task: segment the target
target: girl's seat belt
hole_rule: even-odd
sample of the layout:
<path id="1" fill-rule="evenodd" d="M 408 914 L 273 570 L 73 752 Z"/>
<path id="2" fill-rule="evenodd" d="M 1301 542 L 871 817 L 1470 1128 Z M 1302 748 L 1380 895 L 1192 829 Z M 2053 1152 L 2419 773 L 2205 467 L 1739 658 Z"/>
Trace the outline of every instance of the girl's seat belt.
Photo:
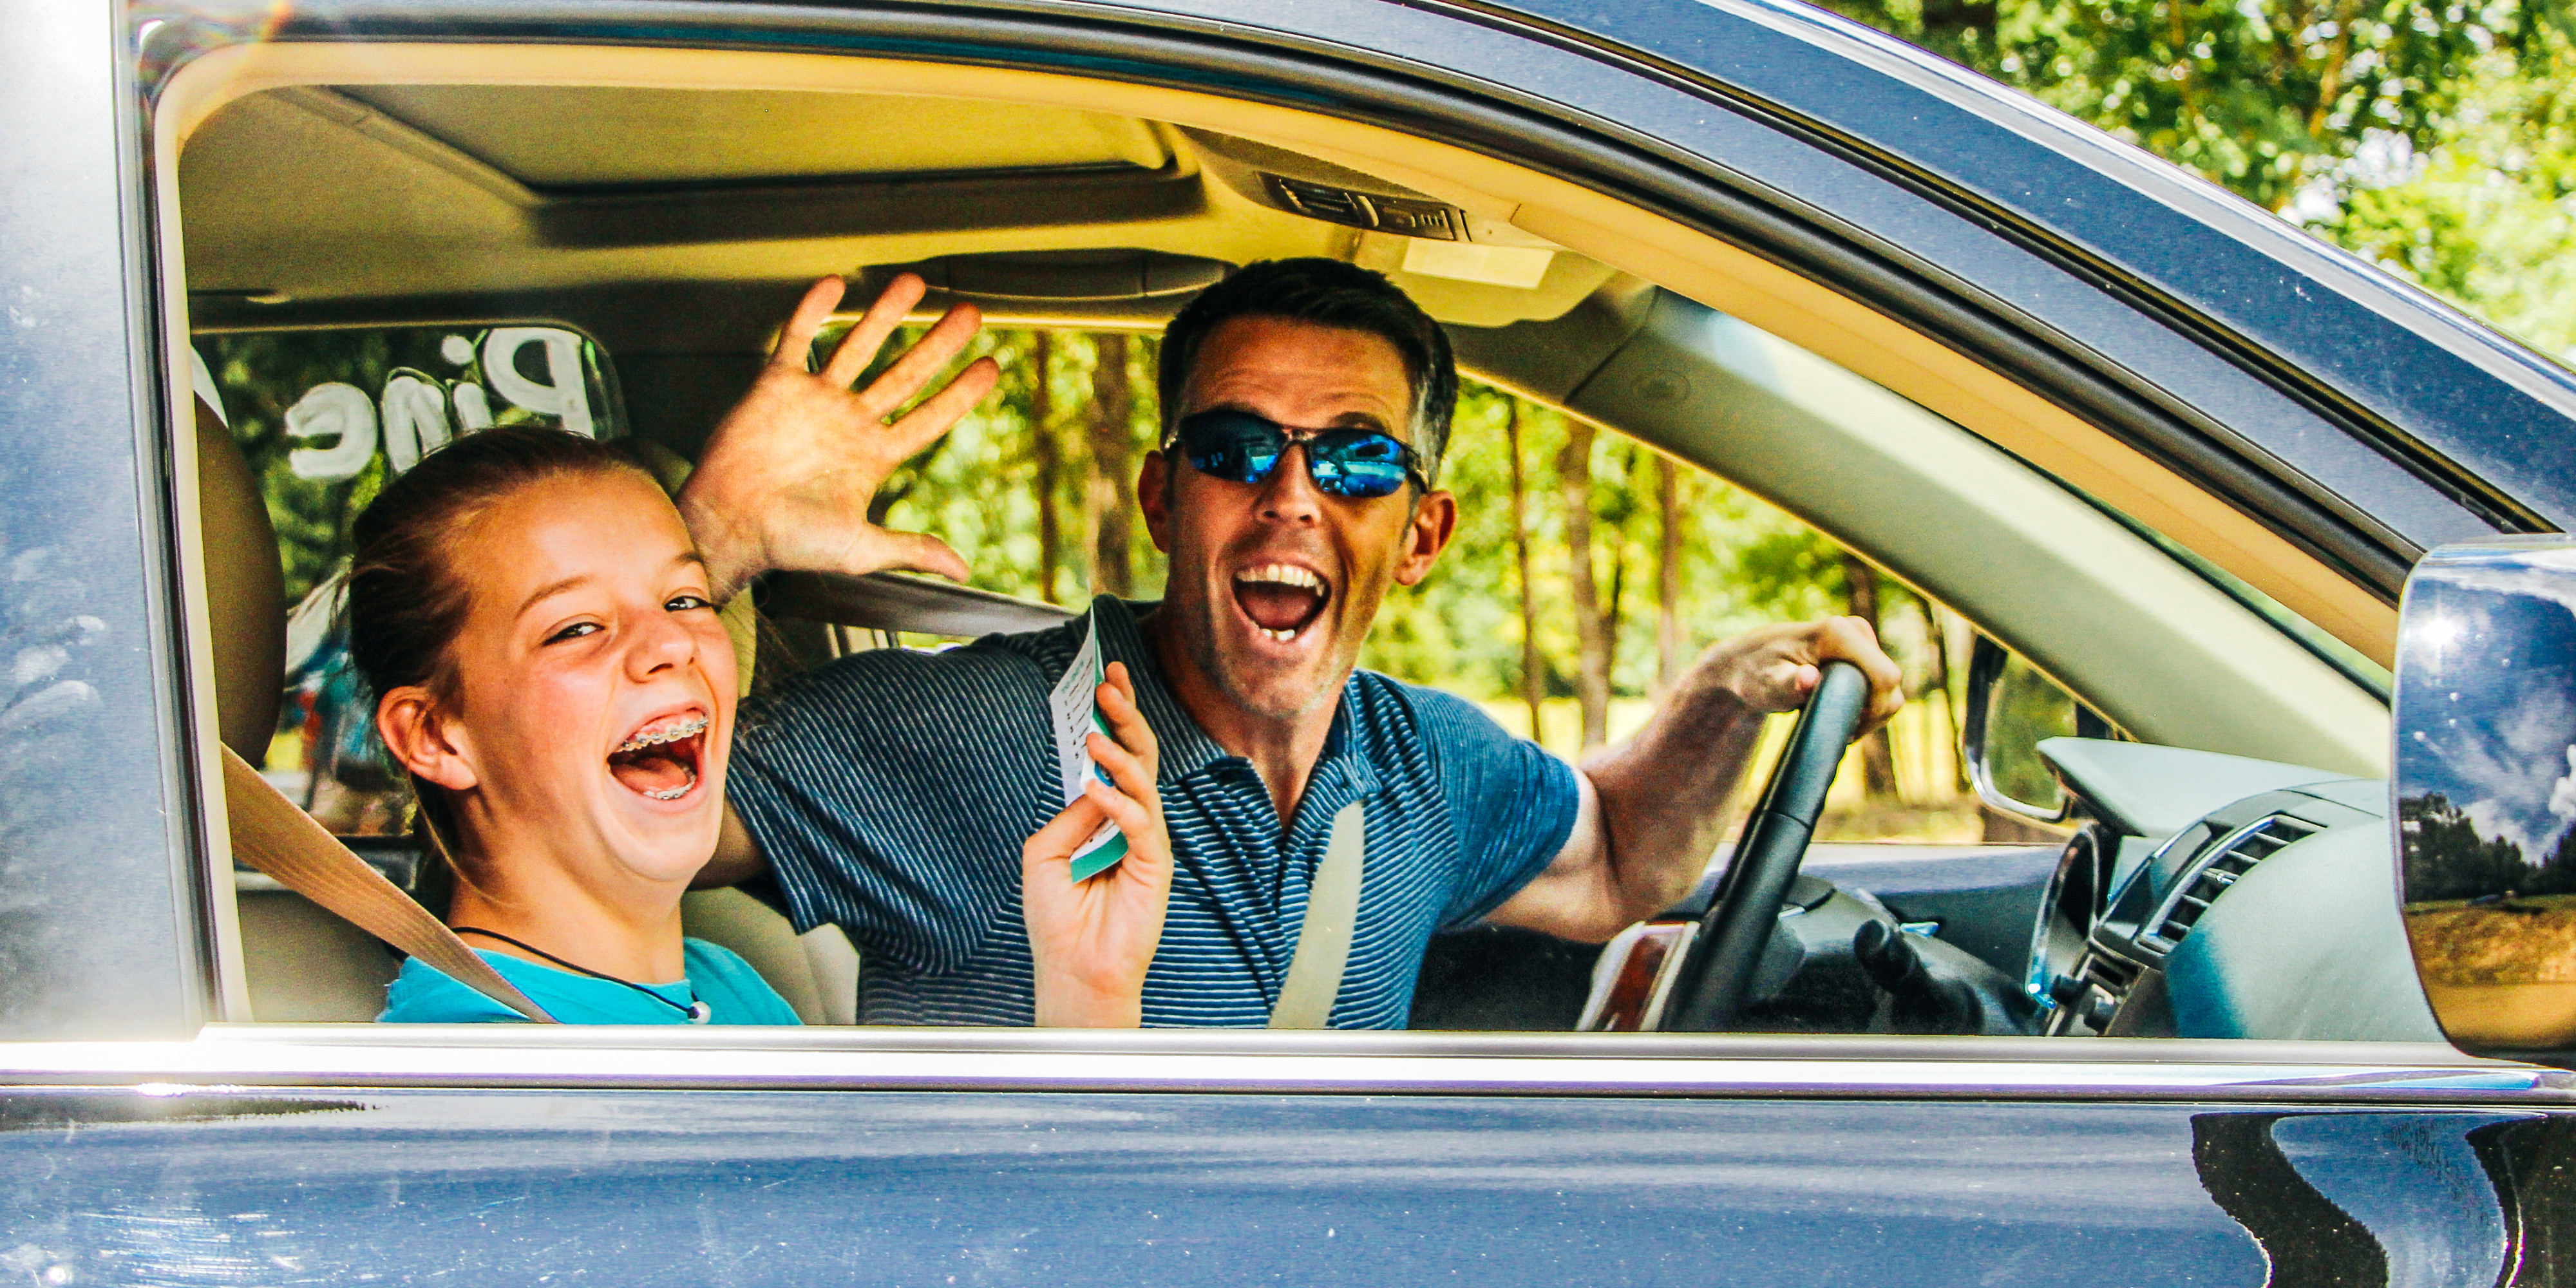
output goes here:
<path id="1" fill-rule="evenodd" d="M 233 855 L 294 892 L 536 1023 L 558 1022 L 513 985 L 430 912 L 342 844 L 228 747 L 222 749 L 226 801 Z"/>

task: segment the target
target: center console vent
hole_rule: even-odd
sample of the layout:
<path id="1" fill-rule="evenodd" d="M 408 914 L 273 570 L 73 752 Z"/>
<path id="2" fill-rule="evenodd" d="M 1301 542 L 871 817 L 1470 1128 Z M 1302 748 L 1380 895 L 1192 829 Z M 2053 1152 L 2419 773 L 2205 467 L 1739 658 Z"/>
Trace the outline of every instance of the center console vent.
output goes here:
<path id="1" fill-rule="evenodd" d="M 2136 937 L 2137 946 L 2161 956 L 2170 954 L 2218 897 L 2264 858 L 2323 829 L 2318 826 L 2287 815 L 2273 814 L 2233 831 L 2209 845 L 2148 924 L 2152 928 Z"/>

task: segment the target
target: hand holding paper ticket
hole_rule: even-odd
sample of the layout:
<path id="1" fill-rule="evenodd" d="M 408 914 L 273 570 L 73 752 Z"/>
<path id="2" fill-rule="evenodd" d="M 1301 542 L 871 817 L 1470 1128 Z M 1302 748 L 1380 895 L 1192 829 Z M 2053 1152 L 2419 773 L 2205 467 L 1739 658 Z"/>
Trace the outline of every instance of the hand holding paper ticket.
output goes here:
<path id="1" fill-rule="evenodd" d="M 1090 695 L 1102 732 L 1084 732 L 1079 743 L 1085 755 L 1076 798 L 1022 847 L 1024 916 L 1035 966 L 1037 1025 L 1065 1027 L 1133 1027 L 1141 1022 L 1141 989 L 1161 934 L 1174 869 L 1156 782 L 1158 746 L 1135 701 L 1133 683 L 1123 663 L 1111 663 Z M 1088 879 L 1076 879 L 1076 857 L 1098 855 L 1103 831 L 1124 841 L 1124 853 Z"/>
<path id="2" fill-rule="evenodd" d="M 1095 695 L 1105 681 L 1099 649 L 1096 618 L 1087 618 L 1083 644 L 1049 695 L 1050 716 L 1055 740 L 1063 802 L 1069 805 L 1079 800 L 1092 780 L 1105 781 L 1087 747 L 1090 734 L 1108 735 Z M 1117 863 L 1127 850 L 1126 840 L 1114 821 L 1106 821 L 1074 850 L 1071 869 L 1072 880 L 1081 882 Z"/>

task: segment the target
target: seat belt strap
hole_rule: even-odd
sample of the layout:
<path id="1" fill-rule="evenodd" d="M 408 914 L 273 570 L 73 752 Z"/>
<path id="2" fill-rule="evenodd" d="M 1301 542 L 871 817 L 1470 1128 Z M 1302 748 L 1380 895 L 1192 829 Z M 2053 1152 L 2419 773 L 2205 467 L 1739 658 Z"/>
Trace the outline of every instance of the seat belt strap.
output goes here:
<path id="1" fill-rule="evenodd" d="M 301 896 L 532 1021 L 558 1022 L 508 981 L 435 916 L 342 844 L 228 747 L 221 749 L 232 854 Z"/>
<path id="2" fill-rule="evenodd" d="M 1333 819 L 1326 851 L 1314 874 L 1299 937 L 1281 993 L 1268 1022 L 1270 1029 L 1325 1029 L 1339 993 L 1353 939 L 1363 874 L 1366 834 L 1363 802 L 1354 801 L 1341 809 Z"/>

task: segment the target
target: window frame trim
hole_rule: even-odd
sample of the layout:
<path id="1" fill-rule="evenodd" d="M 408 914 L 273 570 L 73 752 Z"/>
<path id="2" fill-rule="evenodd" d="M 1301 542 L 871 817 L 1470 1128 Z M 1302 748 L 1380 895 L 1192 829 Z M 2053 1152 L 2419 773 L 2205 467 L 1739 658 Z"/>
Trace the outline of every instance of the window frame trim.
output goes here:
<path id="1" fill-rule="evenodd" d="M 1600 1087 L 1620 1086 L 1628 1089 L 1599 1091 L 1594 1094 L 1835 1094 L 1833 1088 L 1847 1086 L 1862 1088 L 1849 1094 L 1909 1094 L 1904 1088 L 1915 1085 L 1890 1076 L 1889 1080 L 1825 1078 L 1825 1072 L 1886 1068 L 1886 1058 L 1854 1054 L 1795 1056 L 1796 1065 L 1814 1075 L 1769 1084 L 1748 1076 L 1727 1077 L 1717 1074 L 1667 1081 L 1651 1079 L 1624 1080 L 1617 1074 L 1599 1054 L 1532 1049 L 1526 1051 L 1495 1047 L 1461 1046 L 1418 1057 L 1445 1062 L 1516 1059 L 1579 1060 L 1603 1067 L 1595 1071 Z M 365 1061 L 324 1059 L 316 1052 L 382 1049 L 383 1044 L 339 1039 L 323 1042 L 260 1041 L 260 1032 L 270 1026 L 211 1024 L 199 1044 L 161 1044 L 172 1069 L 195 1069 L 209 1077 L 231 1070 L 245 1077 L 260 1076 L 262 1062 L 240 1054 L 248 1052 L 309 1052 L 296 1058 L 269 1061 L 285 1073 L 280 1076 L 426 1078 L 505 1076 L 499 1073 L 478 1074 L 471 1071 L 472 1061 L 457 1058 L 452 1052 L 427 1062 L 466 1071 L 446 1074 L 434 1070 L 412 1073 L 380 1068 L 370 1071 Z M 187 406 L 186 366 L 180 359 L 192 338 L 183 276 L 169 271 L 170 266 L 184 262 L 180 254 L 178 220 L 163 215 L 177 210 L 177 156 L 160 157 L 163 144 L 156 131 L 158 113 L 145 111 L 147 153 L 154 158 L 146 184 L 158 198 L 150 204 L 154 242 L 161 258 L 147 270 L 155 275 L 151 288 L 158 291 L 163 301 L 162 324 L 169 403 L 173 408 Z M 2280 1083 L 2272 1073 L 2285 1066 L 2250 1064 L 2240 1060 L 2182 1066 L 2135 1060 L 2110 1062 L 2051 1052 L 2048 1059 L 2006 1059 L 2001 1049 L 1989 1053 L 1944 1057 L 1944 1063 L 2059 1068 L 2074 1065 L 2105 1067 L 2223 1069 L 2227 1072 L 2173 1076 L 2188 1084 L 2188 1094 L 2201 1095 L 2218 1088 L 2252 1088 Z M 1208 1061 L 1250 1056 L 1282 1058 L 1306 1055 L 1295 1051 L 1274 1051 L 1258 1044 L 1240 1053 L 1180 1051 L 1152 1045 L 1106 1052 L 1071 1053 L 1044 1046 L 1027 1051 L 970 1044 L 965 1050 L 974 1058 L 1029 1057 L 1044 1061 L 1079 1058 L 1130 1061 L 1168 1057 Z M 210 788 L 198 794 L 206 835 L 199 879 L 211 885 L 219 876 L 229 877 L 230 859 L 221 793 Z M 1226 1089 L 1263 1089 L 1358 1090 L 1375 1084 L 1394 1089 L 1432 1090 L 1450 1083 L 1427 1075 L 1418 1081 L 1392 1074 L 1385 1083 L 1346 1084 L 1345 1080 L 1322 1078 L 1311 1084 L 1294 1081 L 1276 1082 L 1265 1078 L 1241 1084 L 1218 1079 Z M 1517 1088 L 1534 1094 L 1550 1087 L 1590 1086 L 1584 1075 L 1572 1079 L 1540 1077 L 1535 1072 L 1470 1076 L 1462 1069 L 1456 1072 L 1462 1087 Z M 846 1049 L 828 1045 L 810 1055 L 841 1060 L 900 1056 L 907 1059 L 954 1058 L 955 1054 L 862 1042 Z M 529 1056 L 529 1052 L 587 1050 L 587 1046 L 514 1043 L 506 1049 L 528 1058 L 511 1061 L 495 1060 L 493 1067 L 517 1070 L 507 1076 L 549 1077 L 547 1061 Z M 630 1044 L 600 1048 L 611 1053 L 596 1072 L 579 1072 L 577 1085 L 594 1085 L 591 1078 L 641 1077 L 630 1073 L 621 1074 L 607 1067 L 641 1049 L 657 1052 L 695 1049 L 694 1045 L 673 1046 L 661 1044 L 642 1046 Z M 2000 1086 L 1924 1076 L 1920 1087 L 1953 1089 L 1939 1094 L 1988 1095 L 2043 1095 L 2049 1092 L 2022 1087 L 2005 1093 Z M 2160 1078 L 2141 1073 L 2130 1079 L 2113 1079 L 2089 1091 L 2069 1092 L 2081 1096 L 2115 1095 L 2123 1098 L 2154 1094 L 2150 1085 L 2161 1085 Z M 220 783 L 212 761 L 214 743 L 210 717 L 193 737 L 201 784 Z M 1653 1057 L 1660 1060 L 1733 1061 L 1739 1064 L 1752 1057 L 1723 1048 L 1693 1046 Z M 200 655 L 202 627 L 192 627 L 186 638 L 185 673 L 192 678 L 212 675 L 211 655 Z M 213 965 L 218 986 L 227 989 L 243 977 L 237 939 Z M 815 1075 L 831 1085 L 844 1085 L 830 1080 L 844 1077 L 858 1080 L 847 1085 L 884 1086 L 899 1085 L 882 1079 L 893 1076 L 852 1065 L 845 1073 L 826 1070 Z M 201 560 L 188 559 L 186 581 L 197 598 L 188 601 L 187 613 L 192 621 L 201 615 L 204 591 Z M 183 445 L 174 452 L 174 477 L 193 479 L 193 450 L 185 434 L 172 433 Z M 1055 1085 L 1042 1071 L 1033 1071 L 1002 1076 L 998 1082 L 1034 1089 Z M 774 1052 L 782 1049 L 769 1042 L 747 1043 L 728 1034 L 724 1052 Z M 719 1059 L 707 1076 L 719 1080 L 715 1085 L 738 1085 Z M 148 1058 L 141 1064 L 109 1060 L 98 1066 L 101 1070 L 113 1069 L 128 1073 L 151 1063 Z M 18 1076 L 5 1048 L 0 1048 L 0 1081 Z M 1183 1072 L 1178 1081 L 1198 1090 L 1218 1089 L 1203 1078 Z M 1119 1085 L 1120 1075 L 1104 1067 L 1101 1072 L 1082 1076 L 1100 1079 L 1099 1086 Z M 191 680 L 186 687 L 205 691 L 190 700 L 202 703 L 211 702 L 211 688 Z M 235 1052 L 238 1058 L 230 1065 L 219 1059 L 207 1064 L 205 1053 Z M 2348 1068 L 2346 1061 L 2325 1061 L 2321 1063 L 2298 1063 L 2297 1067 Z M 493 1037 L 489 1030 L 478 1030 L 474 1048 L 488 1047 Z M 2372 1066 L 2367 1076 L 2395 1075 L 2397 1066 Z M 1334 1058 L 1377 1054 L 1367 1049 L 1331 1052 Z M 406 1048 L 418 1051 L 449 1051 L 445 1045 L 429 1044 Z M 1836 1037 L 1829 1041 L 1868 1045 L 1873 1039 Z M 985 1084 L 960 1072 L 960 1086 Z M 2019 1039 L 1970 1038 L 1968 1042 L 2013 1042 Z M 1889 316 L 1900 325 L 1913 325 L 1907 315 L 1897 314 Z M 1628 198 L 1651 210 L 1656 203 L 1633 195 Z M 182 532 L 177 537 L 184 551 L 192 533 Z M 1724 1042 L 1728 1039 L 1686 1039 L 1692 1043 Z M 1330 1041 L 1352 1041 L 1353 1035 L 1337 1034 Z M 2421 1068 L 2452 1068 L 2448 1064 L 2423 1063 Z M 283 1026 L 307 1033 L 315 1026 Z M 498 1085 L 547 1085 L 514 1081 Z M 1913 1068 L 1912 1062 L 1898 1061 L 1903 1068 Z M 415 1085 L 405 1080 L 386 1085 Z M 1725 1093 L 1707 1088 L 1735 1088 Z M 2338 1090 L 2333 1095 L 2362 1093 Z M 2413 1068 L 2420 1062 L 2400 1062 Z M 2453 1052 L 2454 1059 L 2468 1059 Z"/>
<path id="2" fill-rule="evenodd" d="M 2281 1042 L 2257 1040 L 1594 1034 L 829 1028 L 714 1029 L 683 1026 L 345 1025 L 211 1024 L 192 1042 L 0 1043 L 0 1086 L 124 1086 L 152 1093 L 255 1087 L 617 1090 L 1086 1092 L 1597 1097 L 2142 1101 L 2566 1108 L 2576 1097 L 2576 1072 L 2467 1055 L 2439 1044 Z"/>

